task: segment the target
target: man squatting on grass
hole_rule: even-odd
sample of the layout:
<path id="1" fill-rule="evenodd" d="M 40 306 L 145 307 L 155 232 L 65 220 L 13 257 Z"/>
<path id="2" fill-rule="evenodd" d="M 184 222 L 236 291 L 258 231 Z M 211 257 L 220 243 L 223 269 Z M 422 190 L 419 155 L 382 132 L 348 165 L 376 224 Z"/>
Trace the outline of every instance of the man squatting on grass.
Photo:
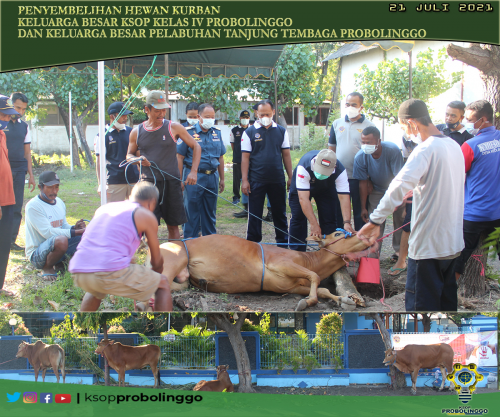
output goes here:
<path id="1" fill-rule="evenodd" d="M 160 253 L 158 238 L 158 223 L 154 211 L 159 199 L 158 189 L 151 183 L 143 181 L 134 186 L 129 200 L 120 202 L 109 203 L 100 207 L 88 227 L 69 265 L 69 270 L 73 275 L 74 284 L 87 292 L 82 300 L 81 311 L 96 311 L 107 294 L 131 298 L 138 301 L 146 302 L 155 295 L 155 311 L 172 311 L 172 302 L 168 277 L 161 274 L 163 267 L 163 259 Z M 152 270 L 140 265 L 130 263 L 140 244 L 142 233 L 146 234 L 151 258 Z"/>

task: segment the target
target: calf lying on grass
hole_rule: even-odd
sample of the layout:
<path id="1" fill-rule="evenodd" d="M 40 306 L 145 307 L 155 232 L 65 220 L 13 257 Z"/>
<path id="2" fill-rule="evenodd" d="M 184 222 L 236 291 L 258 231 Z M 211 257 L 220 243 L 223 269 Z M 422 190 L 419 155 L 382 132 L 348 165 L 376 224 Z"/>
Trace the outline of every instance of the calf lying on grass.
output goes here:
<path id="1" fill-rule="evenodd" d="M 234 388 L 227 371 L 230 365 L 221 365 L 217 367 L 217 380 L 205 381 L 207 380 L 202 380 L 196 384 L 196 386 L 192 389 L 195 391 L 205 391 L 222 392 L 226 389 L 226 392 L 234 392 Z"/>

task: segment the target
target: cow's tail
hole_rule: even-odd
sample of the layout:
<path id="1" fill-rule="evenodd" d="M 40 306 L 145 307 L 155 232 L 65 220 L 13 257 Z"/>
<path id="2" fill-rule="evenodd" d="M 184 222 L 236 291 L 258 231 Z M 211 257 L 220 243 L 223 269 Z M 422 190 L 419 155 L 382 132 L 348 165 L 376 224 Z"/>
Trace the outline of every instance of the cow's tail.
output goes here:
<path id="1" fill-rule="evenodd" d="M 59 362 L 60 366 L 61 373 L 62 375 L 63 383 L 65 383 L 65 353 L 63 349 L 61 347 L 60 349 L 60 353 L 61 357 Z"/>

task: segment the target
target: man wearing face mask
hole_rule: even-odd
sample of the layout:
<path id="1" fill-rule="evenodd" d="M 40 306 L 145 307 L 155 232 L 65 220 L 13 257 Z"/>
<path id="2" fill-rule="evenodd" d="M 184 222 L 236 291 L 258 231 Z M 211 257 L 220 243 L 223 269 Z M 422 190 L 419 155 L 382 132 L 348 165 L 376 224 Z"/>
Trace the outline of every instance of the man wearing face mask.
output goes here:
<path id="1" fill-rule="evenodd" d="M 240 125 L 233 128 L 230 133 L 230 141 L 233 152 L 233 203 L 238 204 L 240 200 L 241 171 L 241 139 L 244 131 L 248 128 L 250 120 L 250 114 L 248 110 L 243 110 L 240 114 Z M 242 203 L 246 210 L 248 207 L 248 201 Z M 245 216 L 246 218 L 246 211 Z"/>
<path id="2" fill-rule="evenodd" d="M 10 253 L 10 249 L 12 230 L 14 208 L 16 200 L 14 190 L 12 173 L 8 157 L 8 152 L 6 144 L 6 137 L 3 131 L 11 119 L 11 116 L 18 112 L 13 108 L 10 99 L 6 96 L 0 94 L 0 295 L 11 297 L 15 295 L 13 292 L 3 289 L 4 282 Z"/>
<path id="3" fill-rule="evenodd" d="M 125 172 L 126 166 L 120 167 L 120 165 L 126 158 L 130 134 L 133 129 L 125 125 L 128 115 L 134 113 L 129 110 L 123 110 L 124 102 L 114 102 L 108 107 L 107 112 L 110 118 L 110 122 L 105 128 L 106 165 L 107 171 L 107 203 L 127 200 L 131 193 L 133 187 L 138 180 L 138 171 L 136 165 L 130 166 Z M 94 147 L 97 159 L 96 164 L 96 168 L 98 184 L 100 184 L 100 145 L 99 135 L 97 134 L 94 139 Z M 100 194 L 100 185 L 98 186 L 98 191 Z M 112 127 L 109 129 L 111 123 Z"/>
<path id="4" fill-rule="evenodd" d="M 380 136 L 380 131 L 374 126 L 369 126 L 362 131 L 361 138 L 361 149 L 357 154 L 354 161 L 353 173 L 353 177 L 359 181 L 359 188 L 361 203 L 361 217 L 366 224 L 369 220 L 369 215 L 375 210 L 383 196 L 387 190 L 391 182 L 401 169 L 403 165 L 403 158 L 400 150 L 398 146 L 391 142 L 382 142 Z M 402 226 L 404 209 L 402 205 L 394 212 L 393 216 L 394 230 Z M 399 254 L 399 249 L 401 237 L 401 230 L 393 234 L 392 242 L 394 251 Z M 368 195 L 368 183 L 369 179 L 373 185 L 373 191 Z M 385 221 L 380 228 L 380 237 L 384 235 Z M 381 244 L 379 247 L 379 254 L 381 249 Z M 404 270 L 400 269 L 399 273 Z"/>
<path id="5" fill-rule="evenodd" d="M 460 256 L 455 267 L 456 280 L 458 280 L 465 270 L 465 266 L 472 253 L 479 243 L 480 237 L 483 232 L 490 234 L 495 228 L 500 227 L 500 133 L 492 123 L 494 114 L 494 110 L 490 103 L 484 100 L 480 100 L 467 105 L 465 113 L 465 117 L 471 129 L 477 129 L 476 136 L 464 143 L 461 148 L 465 159 L 465 170 L 466 174 L 465 189 L 465 202 L 463 228 L 465 247 Z"/>
<path id="6" fill-rule="evenodd" d="M 369 222 L 358 233 L 358 237 L 368 245 L 373 245 L 380 235 L 380 226 L 391 213 L 402 204 L 408 191 L 413 190 L 412 228 L 409 245 L 409 256 L 405 300 L 405 311 L 456 311 L 458 306 L 457 287 L 454 271 L 455 262 L 464 247 L 462 224 L 463 220 L 465 165 L 461 150 L 457 143 L 447 136 L 441 135 L 439 131 L 432 123 L 425 103 L 421 100 L 411 99 L 401 104 L 398 114 L 400 125 L 409 137 L 420 135 L 422 142 L 413 150 L 407 162 L 392 181 L 387 191 L 377 207 L 369 217 Z"/>
<path id="7" fill-rule="evenodd" d="M 447 106 L 445 114 L 445 124 L 436 125 L 436 128 L 445 135 L 450 137 L 457 142 L 460 146 L 474 135 L 470 134 L 462 123 L 464 117 L 465 107 L 465 103 L 461 101 L 452 101 Z"/>
<path id="8" fill-rule="evenodd" d="M 259 121 L 256 122 L 244 132 L 241 146 L 242 152 L 242 192 L 249 196 L 249 212 L 254 215 L 249 215 L 247 230 L 247 240 L 258 242 L 262 241 L 262 219 L 264 201 L 266 193 L 270 201 L 273 220 L 275 228 L 276 242 L 286 248 L 288 241 L 288 229 L 286 213 L 286 189 L 290 186 L 292 178 L 292 166 L 288 134 L 285 128 L 275 123 L 272 119 L 275 113 L 274 105 L 270 100 L 264 99 L 258 105 Z M 288 181 L 286 184 L 283 169 L 283 164 L 287 172 Z"/>
<path id="9" fill-rule="evenodd" d="M 185 185 L 184 196 L 184 205 L 188 219 L 183 228 L 185 238 L 193 238 L 198 237 L 200 221 L 201 219 L 201 231 L 203 236 L 215 234 L 217 198 L 218 193 L 222 193 L 224 189 L 224 155 L 226 151 L 220 129 L 215 126 L 215 111 L 212 105 L 206 103 L 200 105 L 198 109 L 198 123 L 188 128 L 188 132 L 201 147 L 201 157 L 198 172 L 198 185 Z M 186 180 L 193 162 L 193 152 L 184 142 L 177 146 L 179 170 L 183 170 L 183 180 Z"/>
<path id="10" fill-rule="evenodd" d="M 187 131 L 185 127 L 177 123 L 165 119 L 166 109 L 171 107 L 164 92 L 152 90 L 148 93 L 144 110 L 149 119 L 133 129 L 130 136 L 127 154 L 127 159 L 141 157 L 142 167 L 141 180 L 145 180 L 155 184 L 159 192 L 159 200 L 154 212 L 159 224 L 162 217 L 167 225 L 169 239 L 180 239 L 179 225 L 186 223 L 187 219 L 183 203 L 182 187 L 177 156 L 177 143 L 179 138 L 193 150 L 193 158 L 191 170 L 186 177 L 186 184 L 192 185 L 196 184 L 198 167 L 201 154 L 200 146 Z"/>
<path id="11" fill-rule="evenodd" d="M 25 249 L 15 243 L 18 235 L 22 217 L 21 213 L 23 205 L 26 172 L 29 176 L 29 183 L 31 193 L 35 187 L 35 181 L 32 170 L 31 150 L 30 148 L 31 138 L 28 124 L 20 119 L 25 114 L 28 104 L 28 99 L 24 94 L 17 92 L 12 94 L 10 100 L 17 114 L 11 114 L 11 119 L 7 122 L 4 131 L 7 138 L 7 145 L 9 160 L 12 172 L 16 202 L 14 209 L 11 242 L 11 250 L 18 251 L 22 251 Z"/>
<path id="12" fill-rule="evenodd" d="M 57 195 L 59 190 L 60 180 L 57 174 L 51 171 L 44 171 L 39 178 L 39 184 L 40 194 L 32 199 L 27 203 L 25 212 L 26 252 L 27 259 L 38 269 L 43 271 L 41 277 L 48 281 L 54 281 L 57 277 L 54 266 L 60 263 L 68 257 L 74 254 L 86 227 L 83 219 L 79 220 L 74 226 L 69 225 L 66 219 L 66 207 L 63 201 Z"/>
<path id="13" fill-rule="evenodd" d="M 198 122 L 198 112 L 199 104 L 195 102 L 190 102 L 186 107 L 186 116 L 187 120 L 185 122 L 181 123 L 181 125 L 187 128 L 196 125 Z"/>
<path id="14" fill-rule="evenodd" d="M 293 173 L 289 196 L 289 203 L 292 215 L 290 223 L 290 232 L 289 241 L 291 250 L 306 251 L 306 246 L 302 244 L 307 236 L 307 220 L 311 227 L 310 235 L 319 237 L 333 233 L 337 228 L 336 213 L 331 209 L 338 194 L 341 203 L 343 222 L 347 231 L 353 233 L 354 231 L 351 226 L 351 215 L 348 178 L 345 169 L 337 159 L 333 151 L 324 149 L 320 151 L 314 150 L 307 153 L 301 158 Z M 315 216 L 311 202 L 314 197 L 318 211 L 319 223 Z"/>
<path id="15" fill-rule="evenodd" d="M 360 93 L 354 92 L 347 96 L 345 105 L 346 107 L 346 116 L 336 120 L 332 124 L 329 141 L 329 149 L 333 150 L 336 154 L 338 159 L 346 169 L 349 180 L 350 195 L 352 203 L 355 229 L 358 230 L 362 227 L 364 223 L 361 217 L 361 204 L 359 192 L 359 181 L 353 177 L 353 171 L 354 159 L 356 155 L 361 148 L 361 133 L 367 126 L 375 126 L 372 122 L 368 120 L 362 112 L 363 108 L 363 97 Z M 342 228 L 341 221 L 342 217 L 338 215 L 341 211 L 339 201 L 336 202 L 337 220 L 337 226 Z"/>

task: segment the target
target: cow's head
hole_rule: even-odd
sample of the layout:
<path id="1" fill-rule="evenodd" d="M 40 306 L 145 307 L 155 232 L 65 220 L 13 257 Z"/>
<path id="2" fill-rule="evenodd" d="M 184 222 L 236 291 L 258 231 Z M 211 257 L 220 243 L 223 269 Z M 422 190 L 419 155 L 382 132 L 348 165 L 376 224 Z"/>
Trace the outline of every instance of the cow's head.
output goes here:
<path id="1" fill-rule="evenodd" d="M 217 379 L 221 379 L 219 377 L 223 375 L 225 372 L 227 375 L 227 371 L 229 367 L 229 365 L 221 365 L 217 367 Z"/>
<path id="2" fill-rule="evenodd" d="M 27 350 L 28 352 L 27 346 L 29 346 L 29 344 L 24 341 L 23 340 L 19 346 L 18 345 L 18 350 L 16 354 L 16 358 L 25 357 L 27 357 Z"/>
<path id="3" fill-rule="evenodd" d="M 105 348 L 114 343 L 114 340 L 113 340 L 104 339 L 99 342 L 95 351 L 96 354 L 102 354 Z"/>
<path id="4" fill-rule="evenodd" d="M 385 351 L 385 357 L 383 362 L 386 366 L 393 365 L 396 360 L 396 351 L 392 348 Z"/>
<path id="5" fill-rule="evenodd" d="M 321 238 L 320 237 L 312 236 L 307 237 L 306 241 L 314 241 L 318 242 L 319 247 L 321 248 L 326 246 L 332 250 L 338 253 L 343 254 L 354 252 L 358 252 L 364 250 L 367 246 L 355 235 L 348 237 L 344 232 L 340 231 L 336 231 L 332 233 Z"/>

